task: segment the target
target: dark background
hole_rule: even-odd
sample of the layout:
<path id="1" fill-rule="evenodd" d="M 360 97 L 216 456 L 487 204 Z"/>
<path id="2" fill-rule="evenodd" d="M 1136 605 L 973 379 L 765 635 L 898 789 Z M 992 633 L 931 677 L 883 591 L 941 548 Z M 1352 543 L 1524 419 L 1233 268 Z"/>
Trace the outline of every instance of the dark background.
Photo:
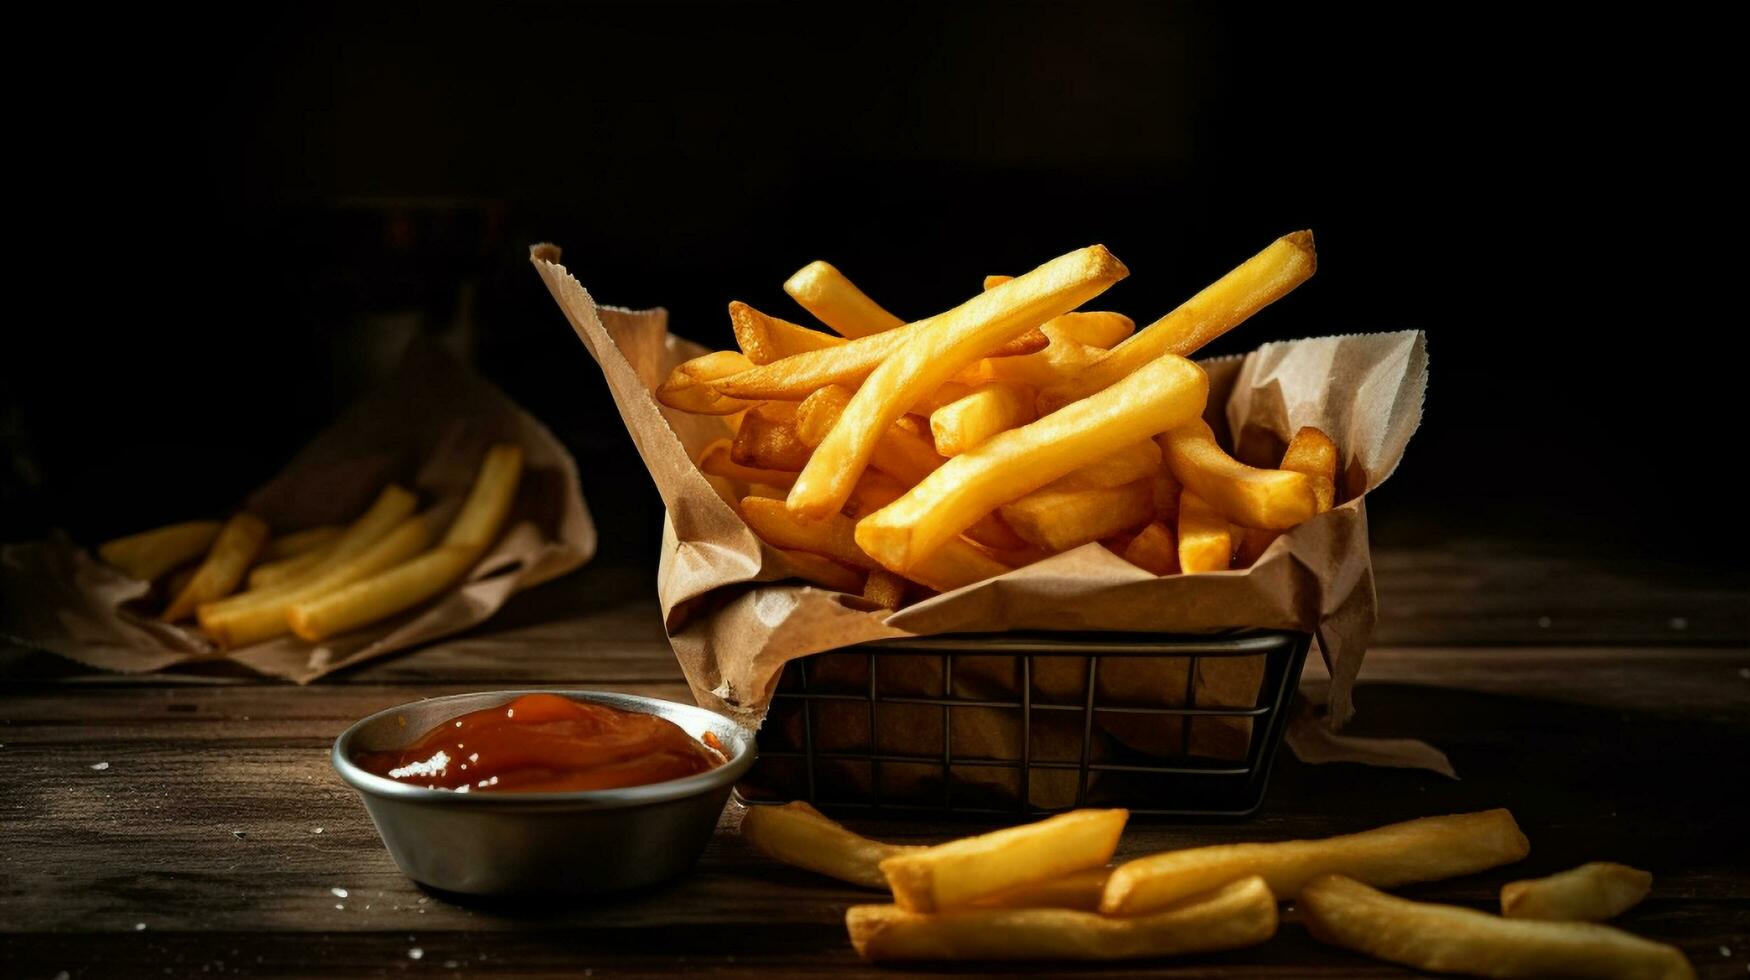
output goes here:
<path id="1" fill-rule="evenodd" d="M 63 526 L 86 540 L 224 509 L 264 480 L 420 332 L 455 344 L 574 448 L 612 559 L 653 563 L 661 509 L 589 359 L 525 260 L 531 241 L 560 242 L 569 268 L 604 303 L 669 307 L 677 331 L 716 346 L 730 343 L 723 307 L 733 297 L 793 317 L 779 284 L 810 258 L 830 259 L 896 313 L 918 317 L 964 299 L 988 272 L 1018 273 L 1075 246 L 1105 242 L 1133 271 L 1100 302 L 1147 323 L 1280 234 L 1307 226 L 1318 236 L 1319 275 L 1211 350 L 1237 352 L 1274 338 L 1418 327 L 1430 334 L 1431 380 L 1424 425 L 1372 509 L 1376 538 L 1388 545 L 1509 539 L 1528 550 L 1726 566 L 1745 533 L 1732 520 L 1744 381 L 1736 220 L 1732 32 L 1693 13 L 1565 14 L 1467 5 L 1388 10 L 1159 4 L 734 5 L 509 3 L 455 8 L 433 4 L 83 13 L 14 37 L 55 66 L 14 87 L 18 266 L 4 348 L 3 539 Z"/>

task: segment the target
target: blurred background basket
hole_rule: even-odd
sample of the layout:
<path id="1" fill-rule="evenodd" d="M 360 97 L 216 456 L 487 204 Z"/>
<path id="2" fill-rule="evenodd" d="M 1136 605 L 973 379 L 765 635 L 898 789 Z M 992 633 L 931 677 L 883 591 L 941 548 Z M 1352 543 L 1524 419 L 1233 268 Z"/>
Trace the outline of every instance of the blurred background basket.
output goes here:
<path id="1" fill-rule="evenodd" d="M 896 811 L 1023 816 L 1085 806 L 1124 806 L 1141 815 L 1245 817 L 1259 809 L 1287 721 L 1286 710 L 1310 644 L 1307 633 L 1250 630 L 1203 636 L 1106 633 L 1022 633 L 949 635 L 862 645 L 793 660 L 786 666 L 759 737 L 760 759 L 737 792 L 750 805 L 803 799 L 828 812 Z"/>

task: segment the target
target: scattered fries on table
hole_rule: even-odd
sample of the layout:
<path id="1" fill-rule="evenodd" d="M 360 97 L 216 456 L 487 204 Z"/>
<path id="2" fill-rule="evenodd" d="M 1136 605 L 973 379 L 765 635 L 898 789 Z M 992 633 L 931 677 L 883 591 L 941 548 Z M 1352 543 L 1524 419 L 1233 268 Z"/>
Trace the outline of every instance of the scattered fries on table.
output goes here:
<path id="1" fill-rule="evenodd" d="M 440 509 L 416 514 L 421 501 L 413 492 L 393 484 L 383 489 L 371 507 L 347 527 L 308 527 L 271 537 L 267 524 L 254 514 L 238 513 L 225 522 L 195 520 L 107 542 L 97 549 L 102 560 L 136 578 L 157 581 L 156 591 L 169 597 L 161 618 L 168 623 L 194 617 L 202 631 L 224 650 L 271 640 L 291 631 L 312 642 L 378 622 L 428 601 L 457 583 L 491 547 L 505 527 L 522 478 L 522 448 L 513 445 L 495 445 L 487 450 L 470 494 L 446 529 L 437 523 Z M 830 586 L 860 587 L 863 579 L 841 566 Z"/>
<path id="2" fill-rule="evenodd" d="M 1530 847 L 1506 809 L 1413 820 L 1325 840 L 1229 844 L 1170 851 L 1109 867 L 1128 814 L 1122 810 L 1073 810 L 1042 821 L 926 847 L 882 843 L 860 836 L 801 803 L 748 806 L 740 833 L 769 857 L 863 887 L 890 890 L 894 903 L 854 905 L 846 913 L 846 928 L 856 953 L 870 961 L 1047 961 L 1148 959 L 1234 949 L 1266 942 L 1278 931 L 1278 901 L 1294 901 L 1315 939 L 1423 970 L 1489 977 L 1571 976 L 1681 980 L 1695 975 L 1680 950 L 1589 921 L 1540 921 L 1396 898 L 1356 879 L 1391 885 L 1460 876 L 1524 858 Z M 1547 878 L 1503 888 L 1503 906 L 1541 903 L 1546 919 L 1606 917 L 1644 898 L 1651 876 L 1620 865 L 1592 864 Z"/>
<path id="3" fill-rule="evenodd" d="M 794 567 L 804 581 L 859 596 L 883 611 L 1096 541 L 1154 576 L 1247 568 L 1286 530 L 1335 506 L 1339 450 L 1329 435 L 1309 426 L 1298 432 L 1279 469 L 1256 469 L 1230 457 L 1205 423 L 1209 379 L 1188 357 L 1307 279 L 1317 265 L 1310 232 L 1297 232 L 1280 239 L 1145 329 L 1119 313 L 1078 309 L 1129 273 L 1118 259 L 1098 244 L 1066 253 L 1021 276 L 986 276 L 982 291 L 947 312 L 906 322 L 825 261 L 811 262 L 783 288 L 820 326 L 790 322 L 737 300 L 728 309 L 738 350 L 709 353 L 675 367 L 655 392 L 660 403 L 681 412 L 725 416 L 734 435 L 704 448 L 696 463 L 765 543 L 793 554 L 813 554 L 856 572 L 856 583 Z"/>

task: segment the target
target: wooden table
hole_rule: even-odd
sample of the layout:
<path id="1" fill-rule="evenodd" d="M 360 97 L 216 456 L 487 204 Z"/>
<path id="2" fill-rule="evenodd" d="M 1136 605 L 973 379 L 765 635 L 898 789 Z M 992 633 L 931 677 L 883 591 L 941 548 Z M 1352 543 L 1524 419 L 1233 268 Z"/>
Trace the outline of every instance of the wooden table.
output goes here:
<path id="1" fill-rule="evenodd" d="M 661 630 L 648 572 L 597 565 L 517 599 L 495 620 L 471 635 L 301 688 L 232 675 L 127 677 L 87 672 L 49 656 L 13 649 L 0 657 L 0 973 L 7 976 L 386 975 L 477 976 L 878 973 L 855 959 L 844 937 L 843 910 L 867 894 L 771 863 L 737 839 L 733 805 L 693 876 L 644 895 L 568 906 L 458 905 L 424 892 L 396 871 L 355 796 L 328 768 L 330 740 L 358 716 L 414 698 L 487 688 L 555 683 L 688 698 Z M 1745 976 L 1750 944 L 1750 793 L 1750 602 L 1744 579 L 1523 556 L 1487 547 L 1471 552 L 1384 552 L 1377 557 L 1384 622 L 1358 691 L 1358 733 L 1424 737 L 1449 752 L 1463 779 L 1350 765 L 1306 766 L 1283 753 L 1264 813 L 1247 823 L 1137 823 L 1125 837 L 1124 855 L 1188 843 L 1329 835 L 1419 815 L 1510 806 L 1533 842 L 1532 857 L 1511 869 L 1404 890 L 1414 897 L 1488 907 L 1502 882 L 1604 858 L 1654 870 L 1654 896 L 1621 919 L 1627 929 L 1682 946 L 1703 976 Z M 1317 944 L 1290 922 L 1268 945 L 1220 956 L 1072 972 L 1188 976 L 1389 976 L 1403 971 Z M 899 841 L 929 841 L 966 827 L 873 819 L 854 826 Z"/>

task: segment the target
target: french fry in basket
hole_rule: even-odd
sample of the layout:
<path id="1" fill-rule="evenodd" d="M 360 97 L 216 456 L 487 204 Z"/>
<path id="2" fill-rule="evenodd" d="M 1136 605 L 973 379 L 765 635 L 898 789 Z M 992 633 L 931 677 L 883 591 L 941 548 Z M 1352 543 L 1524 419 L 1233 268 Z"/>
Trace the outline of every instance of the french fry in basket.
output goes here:
<path id="1" fill-rule="evenodd" d="M 1448 878 L 1473 873 L 1522 859 L 1529 853 L 1529 844 L 1507 809 L 1498 809 L 1474 813 L 1421 818 L 1348 835 L 1323 839 L 1217 845 L 1159 853 L 1120 864 L 1109 879 L 1100 909 L 1106 915 L 1139 915 L 1247 875 L 1261 875 L 1276 895 L 1286 901 L 1299 895 L 1308 882 L 1322 875 L 1339 874 L 1382 887 Z"/>
<path id="2" fill-rule="evenodd" d="M 1052 316 L 1071 310 L 1124 277 L 1128 271 L 1107 249 L 1096 245 L 1063 255 L 1010 282 L 976 296 L 930 322 L 927 329 L 909 337 L 869 375 L 821 443 L 791 489 L 787 505 L 804 518 L 820 519 L 841 509 L 883 432 L 912 406 L 970 364 Z"/>
<path id="3" fill-rule="evenodd" d="M 1508 918 L 1537 920 L 1598 922 L 1613 918 L 1642 901 L 1651 889 L 1652 875 L 1645 871 L 1610 862 L 1593 862 L 1544 878 L 1512 882 L 1502 887 L 1500 897 L 1502 915 Z"/>
<path id="4" fill-rule="evenodd" d="M 732 442 L 728 439 L 720 439 L 707 446 L 700 456 L 698 466 L 702 472 L 752 485 L 756 484 L 787 489 L 794 481 L 797 473 L 793 471 L 783 471 L 745 466 L 732 460 Z"/>
<path id="5" fill-rule="evenodd" d="M 1633 980 L 1688 980 L 1696 974 L 1680 950 L 1607 926 L 1585 922 L 1553 922 L 1506 919 L 1468 908 L 1417 902 L 1392 896 L 1345 877 L 1326 874 L 1306 884 L 1298 901 L 1307 930 L 1318 940 L 1392 962 L 1427 971 L 1502 978 L 1563 976 Z"/>
<path id="6" fill-rule="evenodd" d="M 1276 900 L 1262 880 L 1254 877 L 1231 883 L 1211 893 L 1150 915 L 1126 919 L 1112 919 L 1083 911 L 1049 908 L 1013 909 L 964 908 L 933 914 L 908 911 L 895 906 L 852 906 L 845 917 L 853 946 L 865 960 L 976 960 L 1039 961 L 1144 959 L 1234 949 L 1262 943 L 1275 934 L 1279 922 Z"/>
<path id="7" fill-rule="evenodd" d="M 823 556 L 803 551 L 778 549 L 790 564 L 792 569 L 797 575 L 813 584 L 839 592 L 857 593 L 864 590 L 864 573 Z"/>
<path id="8" fill-rule="evenodd" d="M 1033 400 L 1030 390 L 1006 383 L 993 382 L 974 389 L 963 397 L 934 410 L 929 416 L 935 451 L 946 458 L 958 455 L 980 444 L 996 433 L 1013 428 L 1034 420 Z"/>
<path id="9" fill-rule="evenodd" d="M 257 558 L 262 562 L 273 562 L 306 554 L 332 544 L 337 541 L 344 529 L 334 525 L 323 525 L 284 534 L 270 539 Z"/>
<path id="10" fill-rule="evenodd" d="M 98 546 L 98 555 L 106 563 L 137 579 L 150 581 L 177 567 L 193 560 L 206 553 L 220 532 L 221 524 L 217 521 L 199 520 L 170 525 L 108 541 Z"/>
<path id="11" fill-rule="evenodd" d="M 1242 526 L 1273 530 L 1286 530 L 1318 514 L 1322 478 L 1287 470 L 1256 469 L 1234 459 L 1220 447 L 1207 423 L 1198 418 L 1158 436 L 1170 471 L 1177 480 L 1229 520 Z"/>
<path id="12" fill-rule="evenodd" d="M 201 627 L 223 648 L 230 649 L 268 640 L 286 633 L 290 629 L 289 612 L 298 603 L 328 594 L 392 568 L 420 553 L 431 543 L 434 532 L 426 515 L 416 515 L 407 519 L 359 553 L 326 570 L 313 580 L 292 584 L 288 589 L 276 586 L 260 591 L 271 594 L 247 603 L 229 606 L 225 600 L 200 606 L 198 612 Z M 251 594 L 246 593 L 233 599 L 242 599 Z"/>
<path id="13" fill-rule="evenodd" d="M 1330 437 L 1315 427 L 1307 426 L 1298 430 L 1285 451 L 1280 469 L 1302 473 L 1313 478 L 1317 513 L 1325 513 L 1335 504 L 1335 482 L 1337 463 L 1337 449 Z M 1257 560 L 1281 532 L 1257 528 L 1242 528 L 1234 552 L 1235 567 L 1248 567 Z"/>
<path id="14" fill-rule="evenodd" d="M 729 415 L 750 407 L 747 401 L 724 396 L 714 385 L 721 380 L 754 369 L 753 363 L 742 353 L 735 351 L 717 351 L 695 358 L 675 367 L 655 392 L 656 400 L 669 407 L 694 414 L 711 415 Z"/>
<path id="15" fill-rule="evenodd" d="M 1158 521 L 1153 521 L 1136 534 L 1121 551 L 1121 556 L 1133 565 L 1160 576 L 1177 574 L 1182 570 L 1174 532 Z"/>
<path id="16" fill-rule="evenodd" d="M 161 618 L 166 622 L 176 622 L 193 615 L 200 604 L 221 598 L 231 593 L 243 579 L 246 571 L 268 539 L 269 530 L 264 520 L 247 513 L 239 513 L 226 522 L 204 560 L 186 585 L 178 591 Z"/>
<path id="17" fill-rule="evenodd" d="M 883 569 L 870 570 L 863 587 L 863 597 L 886 609 L 897 610 L 904 604 L 905 592 L 905 580 Z"/>
<path id="18" fill-rule="evenodd" d="M 763 540 L 775 547 L 814 552 L 844 563 L 871 570 L 881 567 L 855 544 L 855 522 L 837 513 L 822 521 L 804 521 L 789 512 L 783 501 L 749 497 L 741 501 L 743 518 Z M 902 575 L 941 593 L 1006 573 L 1010 567 L 987 555 L 968 542 L 956 539 L 923 563 Z"/>
<path id="19" fill-rule="evenodd" d="M 794 419 L 797 432 L 802 441 L 811 448 L 817 446 L 836 422 L 855 392 L 846 386 L 833 384 L 824 386 L 811 393 L 798 404 Z"/>
<path id="20" fill-rule="evenodd" d="M 1044 350 L 1020 356 L 987 357 L 960 372 L 953 383 L 974 386 L 992 382 L 1002 382 L 1040 389 L 1056 385 L 1076 375 L 1098 360 L 1105 350 L 1071 340 L 1053 341 Z"/>
<path id="21" fill-rule="evenodd" d="M 1075 810 L 1038 822 L 969 837 L 882 861 L 880 867 L 900 908 L 916 913 L 963 907 L 991 895 L 1107 864 L 1114 852 L 1128 816 L 1127 809 Z"/>
<path id="22" fill-rule="evenodd" d="M 1119 486 L 1156 475 L 1162 471 L 1162 455 L 1158 445 L 1151 439 L 1142 439 L 1077 469 L 1047 485 L 1047 489 L 1062 490 L 1099 489 Z"/>
<path id="23" fill-rule="evenodd" d="M 1041 330 L 1053 344 L 1071 341 L 1097 348 L 1111 348 L 1135 332 L 1135 322 L 1122 314 L 1100 311 L 1084 311 L 1064 314 L 1042 325 Z M 988 290 L 1011 280 L 1011 276 L 986 276 L 983 282 L 983 289 Z"/>
<path id="24" fill-rule="evenodd" d="M 1228 570 L 1232 559 L 1233 543 L 1231 526 L 1223 515 L 1219 514 L 1196 494 L 1187 490 L 1181 493 L 1178 507 L 1178 563 L 1182 572 L 1187 574 Z"/>
<path id="25" fill-rule="evenodd" d="M 1046 413 L 1105 388 L 1166 353 L 1187 357 L 1307 280 L 1317 267 L 1311 232 L 1303 231 L 1284 236 L 1148 327 L 1142 329 L 1080 373 L 1040 393 L 1039 411 Z"/>
<path id="26" fill-rule="evenodd" d="M 730 459 L 736 463 L 755 468 L 799 472 L 813 450 L 802 441 L 797 433 L 794 418 L 796 406 L 791 403 L 764 403 L 747 412 L 731 442 Z"/>
<path id="27" fill-rule="evenodd" d="M 339 539 L 292 557 L 260 564 L 251 569 L 248 576 L 249 589 L 263 589 L 301 576 L 323 563 L 334 552 Z"/>
<path id="28" fill-rule="evenodd" d="M 792 355 L 842 345 L 844 338 L 823 333 L 763 313 L 745 303 L 733 300 L 728 307 L 734 336 L 742 352 L 753 365 L 764 365 Z"/>
<path id="29" fill-rule="evenodd" d="M 887 568 L 901 573 L 1001 505 L 1139 441 L 1200 415 L 1207 397 L 1208 379 L 1202 370 L 1190 361 L 1170 356 L 1145 366 L 1117 385 L 1020 428 L 1000 433 L 975 449 L 949 460 L 896 502 L 859 522 L 857 542 Z"/>
<path id="30" fill-rule="evenodd" d="M 778 806 L 749 806 L 740 827 L 740 834 L 762 852 L 779 861 L 866 888 L 885 890 L 888 885 L 878 866 L 881 861 L 893 856 L 920 851 L 925 848 L 877 842 L 854 833 L 821 814 L 806 803 L 798 801 Z"/>
<path id="31" fill-rule="evenodd" d="M 292 631 L 312 643 L 387 618 L 431 599 L 455 583 L 483 556 L 502 530 L 515 499 L 522 473 L 523 452 L 520 446 L 500 443 L 487 450 L 469 494 L 438 548 L 403 563 L 336 588 L 300 598 L 289 605 L 284 616 Z"/>
<path id="32" fill-rule="evenodd" d="M 835 267 L 824 261 L 816 260 L 803 267 L 786 281 L 783 288 L 797 303 L 823 323 L 846 337 L 856 338 L 900 328 L 904 322 L 868 297 Z"/>
<path id="33" fill-rule="evenodd" d="M 1154 511 L 1153 482 L 1145 478 L 1119 487 L 1082 490 L 1040 489 L 998 508 L 1002 518 L 1022 539 L 1052 552 L 1061 552 L 1141 526 L 1152 518 Z"/>
<path id="34" fill-rule="evenodd" d="M 1097 911 L 1104 887 L 1112 869 L 1108 867 L 1098 867 L 1076 872 L 1046 881 L 1025 885 L 988 896 L 975 903 L 979 908 L 1048 908 L 1069 909 L 1092 912 Z"/>

